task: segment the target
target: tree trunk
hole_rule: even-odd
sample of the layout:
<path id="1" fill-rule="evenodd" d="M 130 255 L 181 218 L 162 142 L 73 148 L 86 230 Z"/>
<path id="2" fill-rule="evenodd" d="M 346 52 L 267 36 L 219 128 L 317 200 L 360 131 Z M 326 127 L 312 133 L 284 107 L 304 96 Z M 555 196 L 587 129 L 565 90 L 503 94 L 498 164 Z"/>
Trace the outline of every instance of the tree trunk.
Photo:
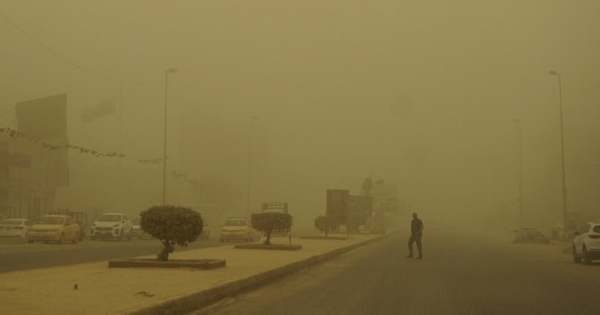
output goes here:
<path id="1" fill-rule="evenodd" d="M 269 245 L 271 244 L 270 240 L 271 236 L 271 231 L 267 231 L 266 234 L 266 239 L 264 243 L 265 245 Z"/>
<path id="2" fill-rule="evenodd" d="M 168 261 L 169 254 L 173 252 L 174 251 L 174 247 L 167 241 L 163 241 L 163 247 L 160 253 L 158 254 L 157 259 L 157 260 L 162 261 Z"/>

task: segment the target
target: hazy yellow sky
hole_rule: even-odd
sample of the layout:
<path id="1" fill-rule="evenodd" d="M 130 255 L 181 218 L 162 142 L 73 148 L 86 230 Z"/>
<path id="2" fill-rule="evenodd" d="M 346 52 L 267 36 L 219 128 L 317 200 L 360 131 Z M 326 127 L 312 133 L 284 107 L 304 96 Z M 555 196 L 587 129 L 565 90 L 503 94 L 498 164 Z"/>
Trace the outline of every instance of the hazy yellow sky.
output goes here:
<path id="1" fill-rule="evenodd" d="M 305 207 L 320 207 L 326 188 L 358 189 L 363 178 L 372 170 L 375 177 L 400 184 L 409 204 L 426 209 L 455 208 L 477 210 L 487 206 L 492 213 L 501 204 L 515 210 L 518 136 L 514 118 L 523 121 L 524 171 L 529 206 L 538 209 L 550 207 L 559 214 L 560 169 L 558 97 L 557 77 L 548 75 L 550 68 L 562 73 L 566 156 L 574 208 L 598 208 L 600 198 L 596 193 L 600 179 L 600 127 L 600 2 L 594 0 L 504 1 L 459 0 L 449 1 L 102 1 L 61 0 L 45 1 L 0 0 L 1 73 L 0 114 L 9 110 L 16 102 L 66 92 L 69 96 L 69 136 L 71 143 L 109 151 L 117 149 L 118 119 L 109 116 L 85 125 L 79 117 L 80 110 L 117 95 L 123 125 L 121 150 L 132 156 L 153 157 L 161 156 L 165 69 L 178 68 L 178 72 L 169 75 L 170 126 L 182 125 L 185 121 L 218 120 L 224 125 L 248 126 L 251 116 L 268 147 L 268 166 L 259 172 L 264 198 L 294 199 Z M 0 120 L 2 126 L 13 124 L 11 115 L 4 115 Z M 172 150 L 186 151 L 186 143 L 175 143 Z M 243 188 L 246 175 L 234 176 Z M 182 129 L 174 127 L 174 137 L 182 138 Z M 241 173 L 244 158 L 232 169 Z"/>

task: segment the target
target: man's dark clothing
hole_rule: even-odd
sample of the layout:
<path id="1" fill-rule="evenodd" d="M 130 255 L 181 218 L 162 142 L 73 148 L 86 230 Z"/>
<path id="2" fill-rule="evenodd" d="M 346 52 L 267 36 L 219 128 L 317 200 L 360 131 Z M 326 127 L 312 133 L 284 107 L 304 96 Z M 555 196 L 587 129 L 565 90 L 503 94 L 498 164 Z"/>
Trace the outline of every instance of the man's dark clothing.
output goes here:
<path id="1" fill-rule="evenodd" d="M 411 225 L 411 233 L 414 234 L 420 232 L 423 226 L 423 225 L 422 221 L 418 218 L 416 218 L 412 220 Z"/>
<path id="2" fill-rule="evenodd" d="M 408 242 L 409 252 L 409 257 L 413 257 L 413 243 L 415 243 L 416 241 L 418 252 L 419 250 L 419 254 L 418 258 L 422 258 L 423 256 L 421 239 L 422 241 L 422 230 L 423 224 L 421 220 L 417 218 L 416 218 L 412 220 L 411 225 L 411 237 L 410 237 Z"/>

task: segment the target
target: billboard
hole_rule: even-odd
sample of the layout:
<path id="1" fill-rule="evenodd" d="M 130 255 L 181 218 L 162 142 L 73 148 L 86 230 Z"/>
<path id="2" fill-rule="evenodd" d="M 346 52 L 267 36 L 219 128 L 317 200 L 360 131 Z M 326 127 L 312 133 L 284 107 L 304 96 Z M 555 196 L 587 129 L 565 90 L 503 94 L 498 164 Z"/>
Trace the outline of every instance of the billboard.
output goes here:
<path id="1" fill-rule="evenodd" d="M 16 103 L 16 114 L 18 122 L 18 130 L 31 136 L 36 136 L 42 139 L 67 139 L 67 94 L 60 94 L 52 96 L 31 100 Z"/>
<path id="2" fill-rule="evenodd" d="M 367 226 L 369 219 L 372 215 L 372 201 L 371 197 L 366 196 L 362 195 L 350 195 L 349 213 L 349 217 L 348 221 L 351 223 L 353 231 L 354 229 L 356 232 L 361 225 Z"/>
<path id="3" fill-rule="evenodd" d="M 399 194 L 398 185 L 390 184 L 377 183 L 371 188 L 370 195 L 373 200 L 373 207 L 374 211 L 399 211 Z"/>
<path id="4" fill-rule="evenodd" d="M 326 211 L 326 216 L 337 217 L 346 217 L 349 211 L 350 203 L 350 195 L 349 190 L 330 189 L 327 190 Z"/>
<path id="5" fill-rule="evenodd" d="M 30 136 L 39 138 L 51 145 L 58 147 L 58 149 L 51 149 L 45 148 L 47 154 L 31 153 L 37 163 L 32 167 L 35 169 L 33 181 L 42 183 L 46 183 L 50 187 L 67 186 L 69 182 L 68 155 L 67 122 L 67 93 L 50 96 L 16 103 L 16 114 L 18 125 L 18 131 Z M 39 170 L 45 168 L 46 172 Z"/>

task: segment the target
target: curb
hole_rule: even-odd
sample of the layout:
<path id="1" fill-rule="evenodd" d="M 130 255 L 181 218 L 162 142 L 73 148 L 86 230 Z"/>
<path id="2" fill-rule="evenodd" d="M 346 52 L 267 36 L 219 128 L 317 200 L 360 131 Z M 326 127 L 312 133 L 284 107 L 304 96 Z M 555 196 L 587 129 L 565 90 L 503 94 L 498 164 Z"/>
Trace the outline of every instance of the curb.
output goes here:
<path id="1" fill-rule="evenodd" d="M 108 268 L 180 268 L 184 267 L 198 269 L 214 269 L 226 266 L 226 260 L 220 259 L 210 259 L 188 260 L 170 260 L 166 262 L 158 261 L 155 259 L 137 259 L 116 259 L 108 261 Z"/>
<path id="2" fill-rule="evenodd" d="M 235 250 L 236 249 L 251 249 L 272 250 L 286 250 L 290 251 L 302 249 L 302 245 L 295 245 L 297 244 L 290 245 L 272 244 L 268 245 L 260 244 L 238 244 L 234 245 Z"/>
<path id="3" fill-rule="evenodd" d="M 308 267 L 331 259 L 355 249 L 381 240 L 391 234 L 386 234 L 363 242 L 357 243 L 299 261 L 236 281 L 224 284 L 216 287 L 201 291 L 182 297 L 169 300 L 160 304 L 125 313 L 128 315 L 157 315 L 184 314 L 192 312 L 215 303 L 224 298 L 244 292 L 256 287 L 261 286 L 292 273 Z"/>
<path id="4" fill-rule="evenodd" d="M 27 238 L 0 238 L 0 246 L 9 245 L 14 245 L 23 244 L 27 243 Z"/>

